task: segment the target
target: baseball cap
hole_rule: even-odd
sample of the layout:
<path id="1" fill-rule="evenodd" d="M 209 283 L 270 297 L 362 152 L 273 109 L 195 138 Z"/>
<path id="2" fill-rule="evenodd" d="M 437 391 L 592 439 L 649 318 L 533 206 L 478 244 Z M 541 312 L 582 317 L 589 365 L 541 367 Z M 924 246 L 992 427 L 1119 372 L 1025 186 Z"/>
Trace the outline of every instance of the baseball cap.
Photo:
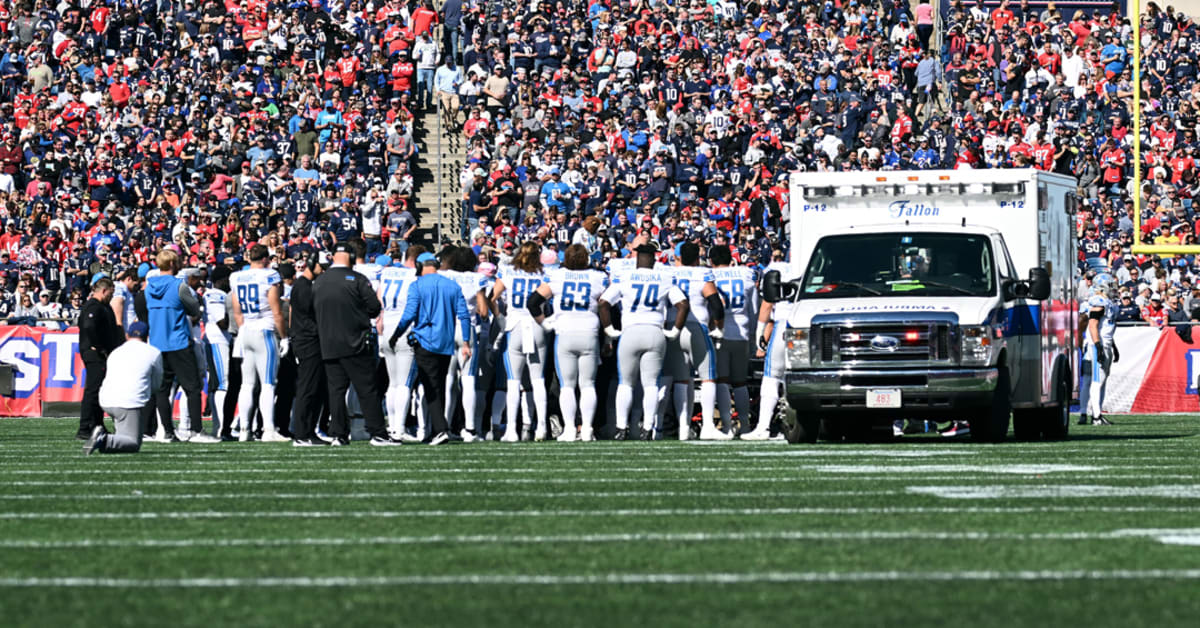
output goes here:
<path id="1" fill-rule="evenodd" d="M 656 243 L 652 241 L 644 243 L 635 248 L 635 251 L 639 253 L 651 253 L 649 254 L 657 253 L 659 249 Z"/>
<path id="2" fill-rule="evenodd" d="M 93 285 L 98 281 L 103 278 L 110 277 L 106 272 L 98 272 L 92 276 L 91 281 Z"/>
<path id="3" fill-rule="evenodd" d="M 146 323 L 140 321 L 136 321 L 130 325 L 127 331 L 127 336 L 138 338 L 144 340 L 148 337 L 148 327 Z"/>
<path id="4" fill-rule="evenodd" d="M 392 258 L 385 254 L 381 254 L 375 257 L 374 262 L 378 265 L 384 267 L 390 266 L 392 263 Z"/>
<path id="5" fill-rule="evenodd" d="M 356 253 L 355 248 L 348 242 L 340 242 L 335 245 L 333 249 L 333 253 L 345 253 L 353 255 L 357 254 Z"/>
<path id="6" fill-rule="evenodd" d="M 434 254 L 426 252 L 419 255 L 416 261 L 420 264 L 425 265 L 438 265 L 438 261 L 436 256 Z"/>

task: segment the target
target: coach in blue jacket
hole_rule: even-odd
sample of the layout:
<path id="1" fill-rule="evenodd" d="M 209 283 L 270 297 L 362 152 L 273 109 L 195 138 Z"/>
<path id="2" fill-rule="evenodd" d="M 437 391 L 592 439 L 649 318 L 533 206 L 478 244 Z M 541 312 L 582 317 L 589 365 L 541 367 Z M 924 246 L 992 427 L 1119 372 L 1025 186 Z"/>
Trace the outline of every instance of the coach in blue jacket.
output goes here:
<path id="1" fill-rule="evenodd" d="M 461 289 L 457 283 L 437 273 L 438 259 L 430 253 L 422 253 L 417 260 L 422 270 L 422 274 L 408 292 L 405 310 L 399 323 L 389 339 L 389 345 L 393 347 L 405 330 L 412 324 L 413 330 L 409 337 L 414 349 L 414 360 L 418 370 L 417 376 L 425 391 L 425 410 L 432 429 L 431 445 L 437 445 L 448 441 L 447 425 L 444 416 L 444 387 L 451 359 L 455 350 L 455 320 L 461 325 L 462 350 L 466 361 L 471 355 L 471 324 L 466 302 Z"/>
<path id="2" fill-rule="evenodd" d="M 154 398 L 162 428 L 157 441 L 178 442 L 173 422 L 171 391 L 172 384 L 177 381 L 185 393 L 189 412 L 190 426 L 186 426 L 190 442 L 203 443 L 220 442 L 216 438 L 203 433 L 202 428 L 200 370 L 191 343 L 190 323 L 201 315 L 199 303 L 186 282 L 175 276 L 181 267 L 180 258 L 172 250 L 166 249 L 159 252 L 156 258 L 159 274 L 149 279 L 145 290 L 150 330 L 150 345 L 162 352 L 163 372 L 161 385 Z"/>

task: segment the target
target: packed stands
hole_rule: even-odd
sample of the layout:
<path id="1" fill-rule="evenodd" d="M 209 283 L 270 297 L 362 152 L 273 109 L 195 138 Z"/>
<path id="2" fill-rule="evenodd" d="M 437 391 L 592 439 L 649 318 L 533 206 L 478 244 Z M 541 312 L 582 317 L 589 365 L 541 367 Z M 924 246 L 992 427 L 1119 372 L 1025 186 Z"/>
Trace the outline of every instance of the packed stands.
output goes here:
<path id="1" fill-rule="evenodd" d="M 1079 219 L 1081 268 L 1122 267 L 1135 233 L 1132 214 L 1132 29 L 1123 7 L 1098 3 L 950 2 L 937 11 L 928 3 L 858 0 L 805 3 L 683 0 L 676 2 L 377 2 L 228 0 L 9 2 L 0 12 L 7 47 L 0 59 L 0 189 L 5 227 L 0 243 L 6 317 L 43 289 L 67 310 L 97 272 L 117 273 L 147 261 L 157 248 L 174 244 L 195 264 L 237 264 L 248 242 L 265 242 L 278 260 L 328 248 L 333 241 L 366 235 L 371 252 L 398 251 L 422 209 L 412 204 L 413 113 L 442 105 L 447 127 L 467 138 L 462 180 L 463 238 L 482 253 L 498 259 L 520 240 L 534 237 L 560 249 L 574 240 L 591 246 L 597 264 L 621 253 L 636 234 L 649 231 L 668 251 L 685 239 L 733 247 L 737 260 L 760 265 L 787 254 L 780 227 L 788 219 L 784 175 L 791 170 L 1035 167 L 1076 175 L 1085 201 Z M 1191 200 L 1195 184 L 1195 55 L 1200 45 L 1192 19 L 1151 4 L 1144 20 L 1147 199 L 1143 242 L 1195 242 Z M 1185 257 L 1167 260 L 1174 276 L 1193 268 Z"/>

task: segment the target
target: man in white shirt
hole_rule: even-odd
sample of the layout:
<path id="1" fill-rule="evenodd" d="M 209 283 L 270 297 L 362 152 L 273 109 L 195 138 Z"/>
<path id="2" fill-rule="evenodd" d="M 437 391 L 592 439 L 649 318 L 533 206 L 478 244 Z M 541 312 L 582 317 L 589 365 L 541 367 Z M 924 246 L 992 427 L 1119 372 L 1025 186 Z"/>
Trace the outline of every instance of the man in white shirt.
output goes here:
<path id="1" fill-rule="evenodd" d="M 1077 87 L 1081 76 L 1085 73 L 1086 68 L 1083 57 L 1075 52 L 1073 48 L 1069 46 L 1065 48 L 1061 71 L 1065 78 L 1064 84 L 1069 87 Z"/>
<path id="2" fill-rule="evenodd" d="M 160 351 L 147 343 L 148 326 L 141 321 L 130 324 L 126 335 L 127 341 L 112 352 L 107 359 L 107 371 L 115 376 L 106 377 L 99 390 L 99 401 L 104 410 L 114 418 L 116 434 L 105 434 L 103 426 L 96 426 L 83 449 L 87 456 L 94 452 L 107 453 L 134 453 L 140 450 L 143 435 L 142 420 L 153 393 L 160 388 L 163 375 L 163 365 Z"/>
<path id="3" fill-rule="evenodd" d="M 436 43 L 432 41 L 427 33 L 423 33 L 419 37 L 414 49 L 413 55 L 417 68 L 417 86 L 415 106 L 422 109 L 429 109 L 433 103 L 433 83 L 438 60 L 438 48 Z"/>

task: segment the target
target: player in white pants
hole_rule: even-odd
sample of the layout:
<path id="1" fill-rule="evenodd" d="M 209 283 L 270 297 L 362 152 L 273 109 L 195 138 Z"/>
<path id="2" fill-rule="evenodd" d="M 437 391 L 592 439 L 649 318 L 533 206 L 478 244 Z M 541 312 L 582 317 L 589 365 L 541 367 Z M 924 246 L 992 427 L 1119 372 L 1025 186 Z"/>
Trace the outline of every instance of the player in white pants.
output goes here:
<path id="1" fill-rule="evenodd" d="M 422 412 L 419 416 L 418 432 L 415 439 L 407 434 L 405 424 L 412 398 L 412 387 L 415 382 L 416 370 L 413 351 L 407 340 L 409 329 L 393 347 L 387 341 L 380 344 L 388 375 L 388 387 L 384 396 L 388 422 L 388 431 L 395 439 L 424 441 L 426 427 Z M 421 270 L 415 263 L 416 257 L 426 251 L 423 246 L 413 245 L 406 252 L 403 266 L 390 266 L 380 270 L 378 294 L 383 309 L 379 321 L 379 338 L 388 338 L 398 325 L 406 306 L 408 290 L 416 280 Z"/>
<path id="2" fill-rule="evenodd" d="M 700 379 L 701 414 L 702 420 L 700 438 L 707 440 L 731 440 L 733 435 L 717 428 L 713 423 L 716 400 L 717 359 L 715 344 L 724 338 L 724 304 L 716 287 L 711 269 L 699 266 L 699 246 L 691 242 L 685 242 L 679 246 L 678 266 L 671 269 L 675 284 L 688 298 L 690 307 L 686 326 L 677 342 L 668 343 L 667 366 L 674 380 L 673 391 L 674 405 L 678 418 L 680 440 L 690 439 L 690 426 L 695 395 L 695 380 Z"/>
<path id="3" fill-rule="evenodd" d="M 672 275 L 667 269 L 654 269 L 656 246 L 650 242 L 637 246 L 637 266 L 633 271 L 620 272 L 605 291 L 598 305 L 599 320 L 607 336 L 620 338 L 617 349 L 619 378 L 616 399 L 616 440 L 628 439 L 628 422 L 632 407 L 635 382 L 640 378 L 643 388 L 642 438 L 647 441 L 653 437 L 657 415 L 659 380 L 668 341 L 678 338 L 686 323 L 689 311 L 688 298 L 672 283 Z M 612 304 L 620 304 L 622 331 L 613 327 Z M 664 327 L 668 302 L 676 307 L 675 325 Z"/>
<path id="4" fill-rule="evenodd" d="M 753 331 L 754 314 L 757 310 L 756 272 L 746 266 L 731 266 L 732 256 L 728 246 L 710 248 L 709 257 L 713 265 L 714 282 L 725 301 L 725 314 L 724 337 L 718 350 L 718 364 L 717 405 L 726 427 L 731 416 L 731 394 L 741 422 L 741 440 L 764 440 L 768 437 L 767 423 L 760 430 L 758 425 L 751 426 L 750 398 L 747 383 L 751 353 L 750 344 Z"/>
<path id="5" fill-rule="evenodd" d="M 579 439 L 585 441 L 594 441 L 593 425 L 597 404 L 597 396 L 595 383 L 600 354 L 599 341 L 599 320 L 596 314 L 600 296 L 607 284 L 605 273 L 588 269 L 589 253 L 583 245 L 573 244 L 565 250 L 563 267 L 549 272 L 549 282 L 541 285 L 529 300 L 528 309 L 540 325 L 554 331 L 555 368 L 560 387 L 559 402 L 564 424 L 563 432 L 557 440 L 567 442 L 576 440 L 577 433 L 575 420 L 577 409 L 580 415 Z M 548 300 L 553 304 L 555 315 L 548 319 L 544 315 L 542 307 Z M 576 393 L 578 386 L 578 404 Z"/>
<path id="6" fill-rule="evenodd" d="M 452 420 L 460 399 L 455 386 L 460 390 L 465 425 L 460 435 L 464 442 L 474 442 L 482 435 L 483 404 L 479 403 L 477 390 L 484 352 L 488 306 L 484 291 L 488 281 L 483 274 L 475 271 L 477 260 L 472 248 L 458 247 L 445 253 L 439 273 L 454 281 L 460 286 L 471 313 L 473 336 L 470 358 L 464 358 L 461 352 L 456 351 L 452 358 L 446 385 L 445 400 L 445 416 L 448 426 L 453 424 Z M 462 343 L 461 329 L 456 329 L 456 341 Z"/>
<path id="7" fill-rule="evenodd" d="M 242 360 L 242 386 L 239 393 L 238 407 L 241 430 L 238 440 L 247 441 L 252 438 L 252 420 L 254 408 L 254 390 L 257 381 L 261 386 L 257 407 L 263 418 L 263 442 L 279 442 L 289 440 L 277 431 L 274 419 L 274 404 L 276 377 L 281 350 L 279 338 L 287 338 L 281 307 L 281 278 L 278 272 L 268 267 L 269 253 L 264 245 L 253 245 L 247 253 L 250 268 L 234 273 L 230 278 L 234 319 L 238 323 Z"/>
<path id="8" fill-rule="evenodd" d="M 1093 281 L 1093 293 L 1088 300 L 1088 325 L 1084 340 L 1084 358 L 1089 361 L 1091 373 L 1088 397 L 1086 403 L 1086 412 L 1093 425 L 1111 425 L 1110 421 L 1104 417 L 1102 412 L 1106 382 L 1112 364 L 1118 357 L 1114 342 L 1117 308 L 1115 298 L 1118 288 L 1114 278 L 1108 273 L 1100 273 Z"/>
<path id="9" fill-rule="evenodd" d="M 212 433 L 213 437 L 219 437 L 230 418 L 223 416 L 229 378 L 231 337 L 228 331 L 230 319 L 230 271 L 228 266 L 220 265 L 213 270 L 212 277 L 213 287 L 206 290 L 204 295 L 205 309 L 205 337 L 214 366 L 214 375 L 216 386 L 211 406 L 213 410 Z"/>
<path id="10" fill-rule="evenodd" d="M 764 373 L 760 389 L 760 405 L 755 430 L 767 431 L 779 400 L 786 368 L 785 355 L 785 346 L 782 335 L 787 326 L 786 322 L 792 305 L 784 302 L 772 304 L 764 301 L 760 307 L 758 319 L 758 356 L 765 358 Z"/>
<path id="11" fill-rule="evenodd" d="M 545 331 L 534 319 L 527 308 L 529 299 L 546 280 L 540 258 L 541 248 L 536 242 L 528 241 L 522 243 L 510 267 L 502 267 L 493 289 L 491 308 L 494 315 L 499 316 L 502 303 L 508 312 L 505 322 L 505 349 L 501 356 L 507 377 L 507 427 L 502 441 L 515 443 L 519 438 L 517 429 L 522 375 L 527 371 L 533 392 L 536 420 L 535 440 L 545 440 L 547 433 L 547 395 L 543 370 L 546 359 Z M 526 423 L 530 423 L 530 417 L 526 415 Z"/>

